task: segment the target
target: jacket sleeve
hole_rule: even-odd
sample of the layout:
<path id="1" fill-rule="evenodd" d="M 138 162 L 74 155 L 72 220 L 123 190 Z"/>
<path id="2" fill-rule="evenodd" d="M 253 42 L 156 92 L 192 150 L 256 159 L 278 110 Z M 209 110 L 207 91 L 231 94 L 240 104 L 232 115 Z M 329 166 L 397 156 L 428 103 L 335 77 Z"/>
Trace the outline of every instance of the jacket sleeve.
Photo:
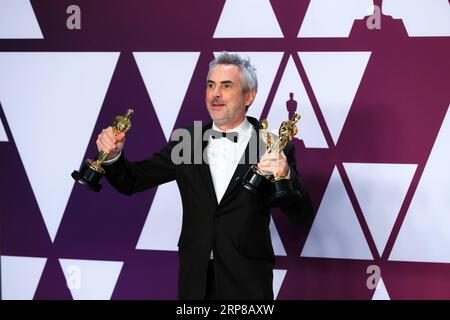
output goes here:
<path id="1" fill-rule="evenodd" d="M 118 191 L 124 194 L 129 195 L 146 190 L 153 187 L 176 179 L 176 167 L 171 158 L 171 152 L 175 142 L 170 142 L 159 152 L 144 160 L 135 162 L 128 161 L 123 152 L 117 161 L 112 164 L 104 166 L 105 172 L 105 176 L 109 183 Z"/>
<path id="2" fill-rule="evenodd" d="M 283 212 L 288 216 L 290 221 L 295 224 L 303 228 L 309 228 L 312 223 L 314 217 L 313 206 L 308 192 L 304 184 L 299 179 L 297 170 L 296 165 L 295 152 L 295 148 L 293 144 L 289 143 L 286 147 L 284 151 L 287 158 L 288 163 L 290 170 L 290 177 L 292 185 L 294 190 L 298 191 L 294 201 L 285 204 L 281 203 L 280 207 Z"/>

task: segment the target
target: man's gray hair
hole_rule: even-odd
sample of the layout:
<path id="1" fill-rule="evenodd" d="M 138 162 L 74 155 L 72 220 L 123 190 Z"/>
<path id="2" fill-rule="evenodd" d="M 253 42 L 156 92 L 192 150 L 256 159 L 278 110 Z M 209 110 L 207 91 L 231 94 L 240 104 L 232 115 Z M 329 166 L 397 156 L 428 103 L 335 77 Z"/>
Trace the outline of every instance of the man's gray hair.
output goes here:
<path id="1" fill-rule="evenodd" d="M 243 85 L 243 89 L 244 93 L 254 90 L 257 93 L 258 84 L 256 72 L 256 68 L 251 64 L 249 58 L 243 58 L 238 55 L 234 53 L 222 52 L 212 61 L 211 61 L 209 65 L 208 78 L 211 71 L 215 66 L 221 64 L 230 65 L 234 65 L 240 68 L 241 72 L 241 80 Z"/>

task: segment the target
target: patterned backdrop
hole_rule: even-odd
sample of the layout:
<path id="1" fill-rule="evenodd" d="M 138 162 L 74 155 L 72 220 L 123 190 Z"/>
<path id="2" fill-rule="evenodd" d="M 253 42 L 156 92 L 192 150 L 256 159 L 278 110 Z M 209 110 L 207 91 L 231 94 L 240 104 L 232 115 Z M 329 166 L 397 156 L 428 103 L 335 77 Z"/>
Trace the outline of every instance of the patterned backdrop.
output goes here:
<path id="1" fill-rule="evenodd" d="M 267 119 L 274 129 L 288 117 L 288 106 L 301 114 L 300 131 L 295 140 L 300 175 L 308 187 L 314 203 L 315 218 L 311 227 L 298 231 L 279 210 L 272 211 L 271 234 L 277 261 L 274 273 L 274 295 L 279 299 L 450 299 L 450 78 L 450 5 L 448 0 L 189 0 L 126 0 L 0 0 L 0 156 L 1 280 L 2 299 L 174 299 L 177 295 L 177 244 L 181 223 L 181 202 L 175 182 L 129 197 L 119 194 L 104 180 L 102 193 L 89 192 L 73 181 L 69 174 L 87 158 L 96 157 L 96 135 L 129 107 L 134 108 L 133 127 L 127 136 L 127 154 L 130 159 L 141 159 L 163 148 L 173 129 L 209 119 L 204 103 L 205 81 L 209 61 L 220 51 L 238 52 L 249 57 L 257 69 L 261 89 L 248 114 Z"/>

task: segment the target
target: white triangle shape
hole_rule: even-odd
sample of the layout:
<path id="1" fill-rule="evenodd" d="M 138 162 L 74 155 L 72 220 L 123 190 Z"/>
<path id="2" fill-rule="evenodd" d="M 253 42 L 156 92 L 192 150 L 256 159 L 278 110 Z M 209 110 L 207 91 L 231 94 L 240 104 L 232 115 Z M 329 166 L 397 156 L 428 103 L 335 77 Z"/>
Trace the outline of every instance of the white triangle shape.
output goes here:
<path id="1" fill-rule="evenodd" d="M 284 247 L 279 234 L 275 225 L 273 221 L 273 218 L 271 217 L 270 225 L 270 229 L 271 239 L 275 255 L 280 256 L 285 256 L 287 255 Z"/>
<path id="2" fill-rule="evenodd" d="M 31 0 L 0 0 L 0 39 L 43 39 L 43 35 L 40 28 L 32 7 L 30 1 Z"/>
<path id="3" fill-rule="evenodd" d="M 274 299 L 277 299 L 278 295 L 282 285 L 287 272 L 287 270 L 281 269 L 274 269 L 273 272 L 273 293 Z"/>
<path id="4" fill-rule="evenodd" d="M 448 142 L 450 139 L 450 112 L 447 110 L 445 117 L 414 195 L 390 256 L 388 260 L 404 261 L 433 262 L 450 263 L 450 252 L 448 244 L 450 243 L 450 199 L 449 195 L 450 185 L 450 146 Z"/>
<path id="5" fill-rule="evenodd" d="M 169 139 L 177 118 L 197 63 L 200 53 L 198 52 L 134 52 L 134 56 L 149 95 L 161 126 L 167 140 Z"/>
<path id="6" fill-rule="evenodd" d="M 278 134 L 278 130 L 281 123 L 289 118 L 289 113 L 286 106 L 287 102 L 290 98 L 290 92 L 294 94 L 293 98 L 297 103 L 297 111 L 302 117 L 297 125 L 299 129 L 296 138 L 303 140 L 306 147 L 311 148 L 328 148 L 328 147 L 316 116 L 292 57 L 290 57 L 276 93 L 274 100 L 268 114 L 267 119 L 269 123 L 269 127 L 273 133 Z"/>
<path id="7" fill-rule="evenodd" d="M 62 269 L 69 289 L 74 300 L 110 300 L 117 281 L 124 262 L 118 261 L 84 260 L 74 259 L 59 259 L 60 264 Z"/>
<path id="8" fill-rule="evenodd" d="M 344 166 L 372 235 L 379 253 L 381 257 L 391 232 L 417 167 L 415 164 L 364 163 L 344 163 Z"/>
<path id="9" fill-rule="evenodd" d="M 258 85 L 258 91 L 255 100 L 248 110 L 247 115 L 252 116 L 258 119 L 260 118 L 269 93 L 272 86 L 284 52 L 236 52 L 242 57 L 249 57 L 253 66 L 257 69 Z M 220 52 L 215 52 L 214 55 L 217 56 Z"/>
<path id="10" fill-rule="evenodd" d="M 226 0 L 225 4 L 218 22 L 213 38 L 282 38 L 283 35 L 269 0 L 248 0 L 244 1 L 240 0 Z M 254 13 L 256 9 L 257 14 Z"/>
<path id="11" fill-rule="evenodd" d="M 182 220 L 182 204 L 178 186 L 174 180 L 159 186 L 154 197 L 150 210 L 137 244 L 136 249 L 147 250 L 157 250 L 178 251 L 177 244 L 181 230 Z"/>
<path id="12" fill-rule="evenodd" d="M 433 1 L 415 0 L 385 0 L 383 3 L 383 12 L 385 15 L 389 15 L 396 19 L 402 19 L 409 37 L 431 37 L 435 36 L 440 37 L 446 37 L 450 36 L 450 8 L 448 0 L 437 0 Z"/>
<path id="13" fill-rule="evenodd" d="M 373 259 L 355 212 L 348 196 L 344 185 L 338 171 L 335 167 L 331 177 L 304 247 L 301 256 L 308 257 L 352 259 L 372 260 Z"/>
<path id="14" fill-rule="evenodd" d="M 371 54 L 371 52 L 300 52 L 299 55 L 315 95 L 333 139 L 334 143 L 337 144 L 339 137 L 362 78 Z"/>
<path id="15" fill-rule="evenodd" d="M 47 258 L 12 256 L 1 256 L 0 262 L 1 264 L 1 284 L 2 300 L 31 300 L 33 299 L 46 263 Z"/>
<path id="16" fill-rule="evenodd" d="M 390 300 L 390 297 L 387 291 L 384 283 L 382 278 L 379 279 L 379 280 L 373 296 L 372 299 L 373 300 Z"/>
<path id="17" fill-rule="evenodd" d="M 0 54 L 0 100 L 16 145 L 51 239 L 54 240 L 74 182 L 70 175 L 73 170 L 79 167 L 82 162 L 117 61 L 120 53 L 54 52 L 24 53 L 10 52 Z"/>
<path id="18" fill-rule="evenodd" d="M 8 140 L 4 127 L 0 119 L 0 142 L 7 142 Z"/>
<path id="19" fill-rule="evenodd" d="M 367 15 L 367 9 L 373 7 L 373 0 L 343 0 L 339 1 L 331 0 L 312 0 L 309 5 L 307 12 L 303 20 L 298 36 L 302 38 L 334 38 L 347 37 L 349 36 L 355 19 L 361 19 Z"/>

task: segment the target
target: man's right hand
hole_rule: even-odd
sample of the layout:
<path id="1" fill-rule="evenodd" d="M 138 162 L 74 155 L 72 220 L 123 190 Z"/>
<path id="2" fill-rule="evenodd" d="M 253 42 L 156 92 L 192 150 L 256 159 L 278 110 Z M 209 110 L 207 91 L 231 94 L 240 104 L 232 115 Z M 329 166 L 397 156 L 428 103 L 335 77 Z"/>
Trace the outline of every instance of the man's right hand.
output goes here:
<path id="1" fill-rule="evenodd" d="M 106 159 L 107 161 L 116 157 L 120 154 L 124 147 L 125 141 L 125 133 L 121 132 L 116 137 L 111 126 L 103 130 L 98 136 L 98 138 L 96 142 L 98 150 L 109 154 Z"/>

